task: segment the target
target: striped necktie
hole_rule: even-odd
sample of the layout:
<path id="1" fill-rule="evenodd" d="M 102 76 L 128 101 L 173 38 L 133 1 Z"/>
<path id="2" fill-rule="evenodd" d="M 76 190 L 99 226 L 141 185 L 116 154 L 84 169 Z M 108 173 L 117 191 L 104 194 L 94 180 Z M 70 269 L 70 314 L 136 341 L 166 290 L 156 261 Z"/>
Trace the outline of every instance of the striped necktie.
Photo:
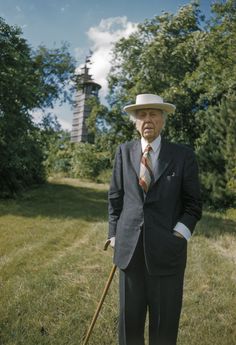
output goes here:
<path id="1" fill-rule="evenodd" d="M 150 184 L 153 178 L 152 164 L 150 154 L 151 149 L 152 151 L 152 147 L 149 145 L 147 145 L 143 153 L 141 160 L 140 169 L 140 173 L 139 184 L 143 189 L 146 194 L 150 186 Z"/>

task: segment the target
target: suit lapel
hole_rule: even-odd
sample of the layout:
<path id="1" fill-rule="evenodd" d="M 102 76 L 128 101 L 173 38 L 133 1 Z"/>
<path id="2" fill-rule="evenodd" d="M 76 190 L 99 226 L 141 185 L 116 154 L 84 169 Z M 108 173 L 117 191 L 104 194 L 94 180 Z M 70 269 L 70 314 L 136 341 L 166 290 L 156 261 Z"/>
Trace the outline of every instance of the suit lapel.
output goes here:
<path id="1" fill-rule="evenodd" d="M 140 170 L 140 165 L 142 152 L 141 147 L 141 142 L 140 140 L 136 140 L 130 151 L 130 156 L 131 162 L 136 173 L 137 177 L 137 185 L 141 199 L 144 200 L 146 196 L 143 190 L 139 184 L 138 182 L 139 178 Z"/>
<path id="2" fill-rule="evenodd" d="M 141 142 L 142 141 L 139 140 L 135 141 L 133 147 L 131 149 L 130 154 L 131 158 L 131 162 L 134 168 L 138 178 L 139 178 L 140 167 L 141 155 L 142 154 L 141 147 Z"/>
<path id="3" fill-rule="evenodd" d="M 154 184 L 155 184 L 164 172 L 170 163 L 172 158 L 171 150 L 170 149 L 167 141 L 163 138 L 161 140 L 161 147 L 159 156 L 157 160 L 156 166 L 154 172 Z"/>

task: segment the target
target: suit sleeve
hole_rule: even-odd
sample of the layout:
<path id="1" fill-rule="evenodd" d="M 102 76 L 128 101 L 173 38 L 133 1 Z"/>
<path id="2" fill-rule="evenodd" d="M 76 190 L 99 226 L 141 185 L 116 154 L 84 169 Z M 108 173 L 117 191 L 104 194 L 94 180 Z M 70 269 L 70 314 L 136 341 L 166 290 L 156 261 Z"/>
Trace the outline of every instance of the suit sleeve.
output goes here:
<path id="1" fill-rule="evenodd" d="M 197 222 L 201 218 L 202 212 L 202 203 L 200 193 L 200 188 L 198 172 L 198 167 L 195 155 L 193 151 L 188 149 L 185 158 L 182 187 L 182 196 L 184 211 L 179 221 L 185 225 L 191 232 L 193 232 Z"/>
<path id="2" fill-rule="evenodd" d="M 109 227 L 108 238 L 110 238 L 116 235 L 116 228 L 121 212 L 123 208 L 123 197 L 124 193 L 123 186 L 123 177 L 122 160 L 121 147 L 119 146 L 116 153 L 113 170 L 110 186 L 110 188 L 108 194 L 108 207 L 109 223 Z"/>

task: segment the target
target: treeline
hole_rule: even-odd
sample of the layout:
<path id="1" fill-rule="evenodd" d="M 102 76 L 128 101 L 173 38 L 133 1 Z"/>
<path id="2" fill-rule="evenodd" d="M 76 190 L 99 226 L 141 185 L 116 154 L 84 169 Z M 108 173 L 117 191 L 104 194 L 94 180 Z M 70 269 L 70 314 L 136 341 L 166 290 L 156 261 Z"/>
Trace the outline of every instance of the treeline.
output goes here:
<path id="1" fill-rule="evenodd" d="M 95 144 L 112 155 L 117 144 L 135 137 L 136 133 L 126 114 L 122 112 L 123 106 L 130 102 L 134 103 L 136 94 L 143 93 L 155 93 L 163 96 L 165 100 L 176 105 L 178 109 L 174 115 L 169 116 L 164 134 L 170 140 L 190 145 L 196 152 L 199 163 L 203 199 L 206 204 L 219 208 L 229 207 L 235 205 L 236 179 L 236 2 L 232 0 L 226 1 L 217 1 L 212 5 L 211 19 L 205 20 L 200 11 L 198 3 L 192 3 L 180 8 L 176 14 L 164 13 L 140 24 L 137 31 L 128 38 L 121 39 L 116 45 L 113 51 L 112 68 L 109 77 L 109 94 L 108 99 L 112 110 L 98 104 L 94 106 L 93 112 L 88 124 L 91 132 L 95 137 Z"/>
<path id="2" fill-rule="evenodd" d="M 199 163 L 203 199 L 206 205 L 218 208 L 235 207 L 236 173 L 236 4 L 234 0 L 215 2 L 212 6 L 211 19 L 205 20 L 196 2 L 180 8 L 176 14 L 164 13 L 140 24 L 136 32 L 126 39 L 122 39 L 114 46 L 112 68 L 109 75 L 109 84 L 108 107 L 100 104 L 92 97 L 90 101 L 91 113 L 87 121 L 90 137 L 94 137 L 94 144 L 70 144 L 69 134 L 57 128 L 49 116 L 40 127 L 35 127 L 29 114 L 32 109 L 53 105 L 54 100 L 68 96 L 64 91 L 70 80 L 74 78 L 74 64 L 65 46 L 55 51 L 40 47 L 37 51 L 33 52 L 22 37 L 19 29 L 10 27 L 1 19 L 0 52 L 0 67 L 1 71 L 0 90 L 0 194 L 4 195 L 36 182 L 44 181 L 46 174 L 53 174 L 57 173 L 72 177 L 84 177 L 99 180 L 100 176 L 109 176 L 116 147 L 120 143 L 137 137 L 137 133 L 123 110 L 124 105 L 134 101 L 137 93 L 155 93 L 163 96 L 166 101 L 173 103 L 177 106 L 176 114 L 169 116 L 164 133 L 169 140 L 190 145 L 196 152 Z"/>
<path id="3" fill-rule="evenodd" d="M 85 143 L 74 144 L 70 140 L 70 133 L 62 130 L 56 131 L 51 131 L 52 127 L 45 135 L 44 148 L 45 156 L 44 165 L 47 176 L 55 176 L 88 179 L 100 182 L 108 182 L 110 178 L 111 169 L 113 157 L 108 152 L 98 148 L 95 144 Z"/>
<path id="4" fill-rule="evenodd" d="M 8 25 L 3 18 L 0 18 L 0 197 L 11 197 L 17 192 L 28 187 L 45 181 L 46 175 L 43 163 L 45 156 L 44 149 L 44 129 L 41 125 L 37 126 L 34 123 L 31 116 L 33 109 L 42 110 L 47 107 L 52 107 L 55 101 L 62 101 L 67 100 L 70 95 L 70 82 L 74 77 L 75 64 L 68 51 L 68 47 L 65 45 L 58 49 L 47 49 L 41 45 L 37 50 L 33 50 L 27 42 L 22 36 L 21 30 L 17 27 Z"/>

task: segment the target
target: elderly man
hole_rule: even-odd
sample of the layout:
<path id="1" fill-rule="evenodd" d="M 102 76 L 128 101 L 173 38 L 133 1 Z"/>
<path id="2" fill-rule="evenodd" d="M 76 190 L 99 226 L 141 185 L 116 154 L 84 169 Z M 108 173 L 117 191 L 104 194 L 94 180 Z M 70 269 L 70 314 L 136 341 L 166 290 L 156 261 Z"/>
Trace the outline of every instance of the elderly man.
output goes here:
<path id="1" fill-rule="evenodd" d="M 175 345 L 177 340 L 178 327 L 182 303 L 184 273 L 186 264 L 187 250 L 187 241 L 191 236 L 197 222 L 201 216 L 201 205 L 197 165 L 193 150 L 183 145 L 170 143 L 161 136 L 161 131 L 164 125 L 166 113 L 174 112 L 176 106 L 164 102 L 160 96 L 149 94 L 141 94 L 136 97 L 136 103 L 123 108 L 131 117 L 135 121 L 136 127 L 142 139 L 120 145 L 117 150 L 109 192 L 109 238 L 114 249 L 114 262 L 120 269 L 120 300 L 119 345 L 144 345 L 144 328 L 147 311 L 149 316 L 149 345 Z"/>

